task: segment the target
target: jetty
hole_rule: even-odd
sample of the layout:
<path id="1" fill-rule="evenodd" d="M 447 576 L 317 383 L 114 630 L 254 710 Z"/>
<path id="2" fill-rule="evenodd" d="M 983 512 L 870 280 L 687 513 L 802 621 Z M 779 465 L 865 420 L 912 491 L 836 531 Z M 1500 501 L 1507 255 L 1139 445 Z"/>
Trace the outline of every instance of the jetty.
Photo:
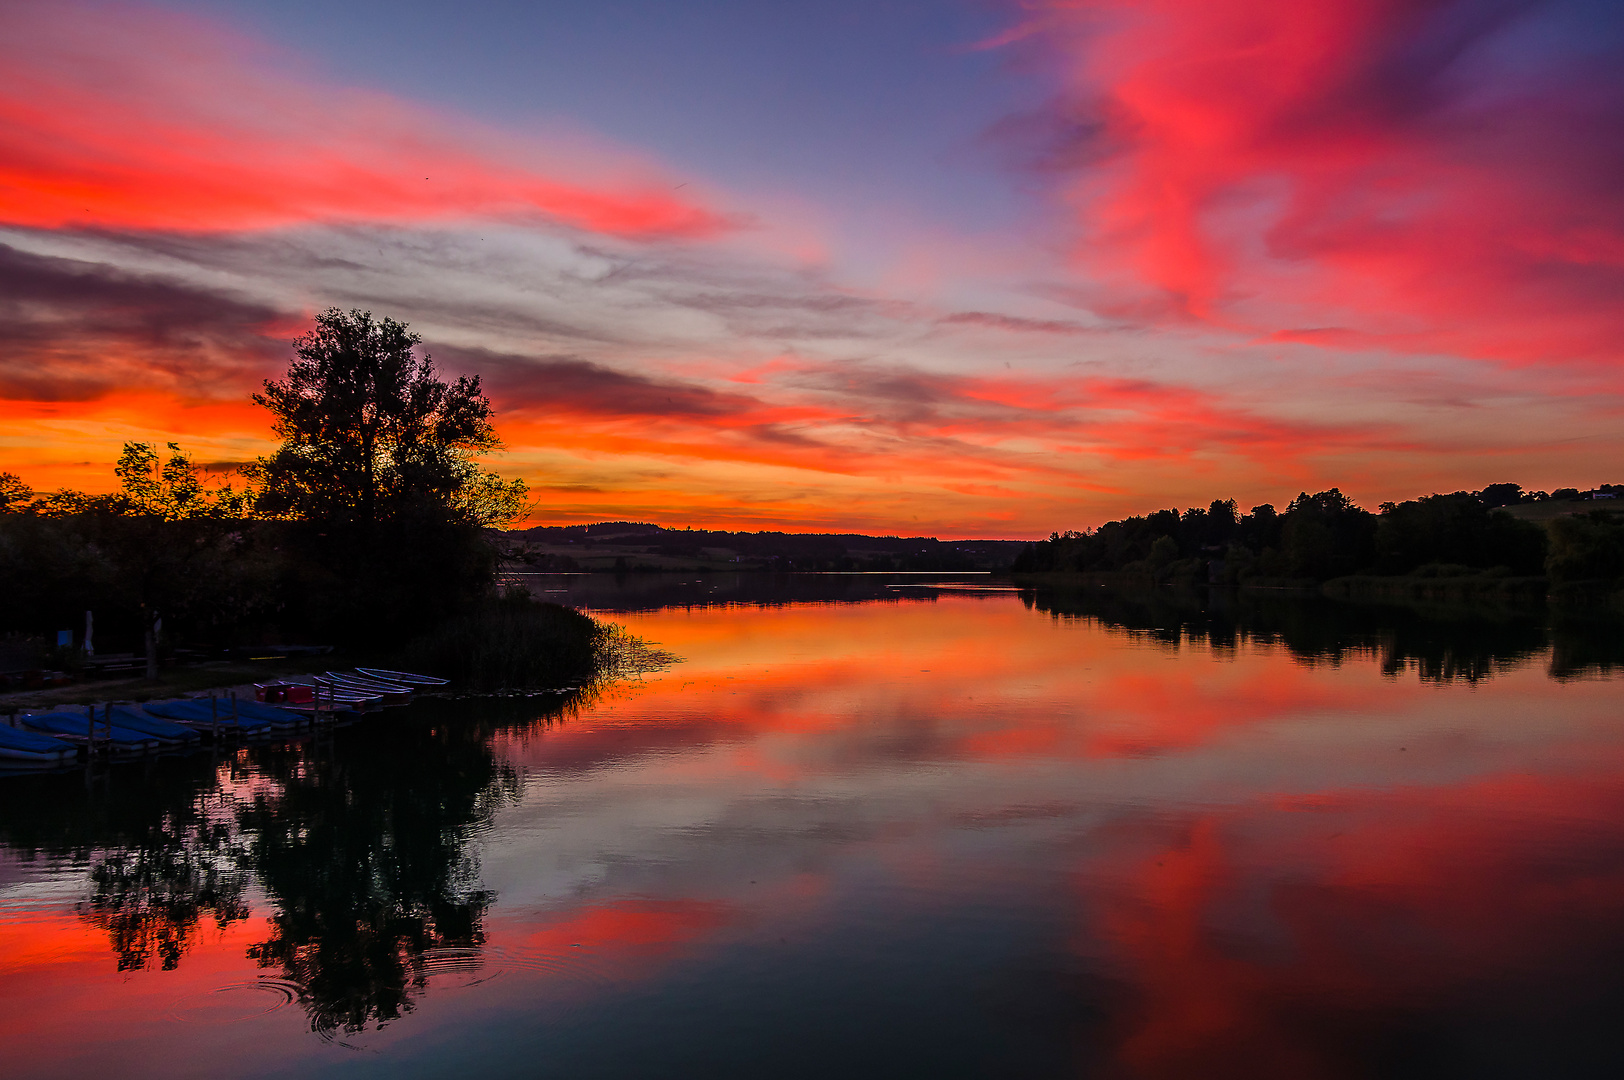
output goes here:
<path id="1" fill-rule="evenodd" d="M 0 774 L 65 768 L 96 760 L 113 760 L 162 753 L 188 753 L 206 744 L 274 739 L 356 720 L 368 712 L 407 705 L 421 692 L 446 687 L 448 680 L 428 675 L 384 669 L 358 668 L 351 672 L 330 671 L 312 675 L 293 676 L 195 696 L 137 703 L 115 701 L 24 710 L 13 709 L 0 716 Z"/>

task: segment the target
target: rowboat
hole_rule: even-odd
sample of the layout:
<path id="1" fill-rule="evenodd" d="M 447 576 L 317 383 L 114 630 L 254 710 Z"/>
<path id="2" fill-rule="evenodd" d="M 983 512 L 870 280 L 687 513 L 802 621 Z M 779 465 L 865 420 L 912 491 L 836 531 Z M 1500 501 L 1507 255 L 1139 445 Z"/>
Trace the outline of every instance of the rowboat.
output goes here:
<path id="1" fill-rule="evenodd" d="M 325 677 L 291 677 L 266 684 L 256 684 L 256 698 L 262 702 L 308 713 L 318 708 L 322 710 L 356 711 L 383 706 L 382 695 L 338 687 Z"/>
<path id="2" fill-rule="evenodd" d="M 115 726 L 146 734 L 167 746 L 194 744 L 201 742 L 199 733 L 191 728 L 127 705 L 115 705 L 111 707 L 112 721 Z"/>
<path id="3" fill-rule="evenodd" d="M 92 733 L 90 723 L 85 715 L 77 713 L 56 712 L 43 714 L 19 716 L 19 721 L 30 729 L 47 734 L 82 739 L 104 740 L 116 750 L 131 752 L 142 752 L 158 749 L 159 741 L 145 733 L 114 725 L 110 728 L 99 719 Z"/>
<path id="4" fill-rule="evenodd" d="M 357 672 L 364 676 L 383 681 L 402 685 L 419 687 L 444 686 L 449 685 L 449 680 L 432 676 L 392 670 L 357 667 Z"/>
<path id="5" fill-rule="evenodd" d="M 238 699 L 235 704 L 239 717 L 270 722 L 275 727 L 283 728 L 304 726 L 310 723 L 310 718 L 293 711 L 263 704 L 255 701 Z"/>
<path id="6" fill-rule="evenodd" d="M 33 765 L 45 767 L 70 764 L 78 759 L 78 746 L 39 732 L 18 729 L 7 726 L 0 726 L 0 765 L 8 768 L 23 765 Z"/>
<path id="7" fill-rule="evenodd" d="M 274 728 L 270 721 L 239 716 L 238 721 L 234 726 L 229 707 L 222 709 L 218 704 L 211 710 L 209 702 L 198 699 L 185 699 L 161 702 L 148 702 L 144 707 L 148 713 L 188 727 L 195 731 L 212 730 L 216 727 L 225 732 L 235 731 L 245 735 L 267 734 Z"/>
<path id="8" fill-rule="evenodd" d="M 365 694 L 375 694 L 380 696 L 385 706 L 397 706 L 410 704 L 412 691 L 409 687 L 382 682 L 362 677 L 333 672 L 326 672 L 325 677 L 342 691 Z"/>

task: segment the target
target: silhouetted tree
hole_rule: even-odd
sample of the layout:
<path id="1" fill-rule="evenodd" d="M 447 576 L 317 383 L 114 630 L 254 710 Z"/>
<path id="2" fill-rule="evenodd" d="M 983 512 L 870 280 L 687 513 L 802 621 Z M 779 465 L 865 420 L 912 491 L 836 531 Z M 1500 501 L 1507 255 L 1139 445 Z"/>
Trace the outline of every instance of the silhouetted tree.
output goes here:
<path id="1" fill-rule="evenodd" d="M 1552 520 L 1549 525 L 1551 543 L 1546 571 L 1554 584 L 1563 584 L 1584 581 L 1614 581 L 1624 577 L 1624 525 L 1601 511 L 1588 514 L 1563 516 Z"/>
<path id="2" fill-rule="evenodd" d="M 23 482 L 20 477 L 10 472 L 0 471 L 0 513 L 20 512 L 34 497 L 33 489 Z"/>
<path id="3" fill-rule="evenodd" d="M 1517 575 L 1537 575 L 1542 571 L 1546 555 L 1546 533 L 1540 526 L 1511 517 L 1508 513 L 1491 510 L 1482 498 L 1463 491 L 1447 495 L 1429 495 L 1417 500 L 1383 504 L 1376 532 L 1377 570 L 1390 574 L 1408 573 L 1430 564 L 1451 564 L 1473 569 L 1500 568 Z"/>
<path id="4" fill-rule="evenodd" d="M 1312 495 L 1302 492 L 1287 509 L 1282 528 L 1282 547 L 1292 574 L 1299 577 L 1323 579 L 1353 572 L 1367 567 L 1374 557 L 1375 516 L 1357 506 L 1336 487 Z"/>
<path id="5" fill-rule="evenodd" d="M 145 647 L 148 677 L 157 677 L 159 622 L 211 625 L 238 620 L 269 602 L 269 570 L 242 521 L 248 497 L 228 485 L 208 486 L 187 455 L 171 442 L 167 460 L 150 443 L 127 442 L 114 469 L 121 486 L 113 493 L 95 496 L 64 489 L 36 498 L 7 514 L 0 535 L 0 591 L 7 596 L 7 616 L 26 625 L 60 624 L 93 607 L 115 624 L 135 622 Z"/>
<path id="6" fill-rule="evenodd" d="M 501 447 L 491 422 L 492 409 L 475 376 L 442 381 L 428 356 L 417 354 L 420 337 L 392 319 L 375 320 L 369 312 L 331 310 L 317 316 L 315 329 L 295 341 L 295 357 L 283 379 L 268 381 L 254 400 L 271 411 L 283 446 L 253 466 L 259 514 L 293 521 L 287 542 L 300 553 L 300 577 L 286 590 L 299 609 L 294 617 L 324 636 L 398 640 L 461 609 L 489 591 L 496 561 L 482 530 L 511 522 L 523 512 L 527 486 L 480 469 L 479 458 Z"/>
<path id="7" fill-rule="evenodd" d="M 1489 484 L 1476 495 L 1478 499 L 1485 508 L 1494 508 L 1517 504 L 1523 501 L 1524 494 L 1519 484 L 1512 483 Z"/>
<path id="8" fill-rule="evenodd" d="M 430 357 L 415 352 L 421 338 L 390 318 L 375 321 L 370 312 L 330 310 L 316 316 L 316 328 L 295 342 L 295 358 L 282 380 L 268 380 L 254 401 L 272 411 L 274 432 L 285 441 L 274 454 L 257 462 L 258 512 L 267 516 L 370 525 L 382 519 L 437 511 L 449 521 L 481 527 L 507 524 L 521 515 L 527 487 L 520 480 L 506 481 L 478 469 L 477 458 L 502 446 L 491 423 L 492 409 L 475 375 L 447 383 L 437 377 Z"/>

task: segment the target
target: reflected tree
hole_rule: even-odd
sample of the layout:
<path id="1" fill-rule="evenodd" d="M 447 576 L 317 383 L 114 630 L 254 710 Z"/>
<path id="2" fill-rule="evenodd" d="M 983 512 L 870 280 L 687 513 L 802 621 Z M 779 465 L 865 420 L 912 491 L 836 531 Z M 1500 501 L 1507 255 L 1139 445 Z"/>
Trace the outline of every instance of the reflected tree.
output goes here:
<path id="1" fill-rule="evenodd" d="M 228 803 L 210 790 L 218 779 L 209 761 L 168 759 L 136 772 L 136 766 L 113 771 L 88 799 L 81 773 L 15 778 L 0 786 L 0 841 L 31 858 L 85 860 L 89 865 L 89 890 L 76 907 L 81 919 L 107 933 L 120 971 L 156 966 L 174 970 L 206 924 L 221 929 L 248 918 L 246 848 Z"/>
<path id="2" fill-rule="evenodd" d="M 142 969 L 157 961 L 163 970 L 175 969 L 202 925 L 209 921 L 219 930 L 248 918 L 251 912 L 245 897 L 248 875 L 241 867 L 244 852 L 241 838 L 229 824 L 198 815 L 183 823 L 167 819 L 136 843 L 111 849 L 98 857 L 91 867 L 91 894 L 79 907 L 82 918 L 107 932 L 121 970 Z"/>
<path id="3" fill-rule="evenodd" d="M 469 843 L 501 803 L 517 799 L 518 777 L 492 755 L 489 725 L 437 722 L 430 710 L 392 727 L 386 740 L 358 732 L 345 732 L 330 753 L 299 746 L 257 753 L 256 767 L 279 781 L 277 793 L 246 806 L 239 821 L 252 840 L 251 862 L 275 907 L 270 938 L 252 947 L 249 956 L 301 986 L 313 1030 L 328 1034 L 382 1026 L 408 1012 L 427 981 L 426 953 L 444 947 L 476 948 L 484 943 L 483 919 L 495 896 L 479 887 L 479 866 Z"/>
<path id="4" fill-rule="evenodd" d="M 0 844 L 24 858 L 89 862 L 89 889 L 76 908 L 81 919 L 107 933 L 119 970 L 179 967 L 204 926 L 226 927 L 250 917 L 249 889 L 257 880 L 272 908 L 269 937 L 248 949 L 253 961 L 298 984 L 312 1029 L 327 1035 L 385 1025 L 408 1012 L 427 984 L 435 948 L 478 949 L 485 942 L 484 920 L 495 894 L 481 888 L 474 839 L 499 807 L 519 799 L 519 775 L 491 749 L 497 732 L 532 736 L 573 711 L 573 699 L 556 700 L 541 709 L 533 701 L 421 702 L 382 731 L 370 723 L 298 743 L 251 747 L 218 764 L 201 755 L 116 766 L 87 789 L 84 773 L 17 777 L 0 786 Z"/>
<path id="5" fill-rule="evenodd" d="M 1624 664 L 1624 624 L 1598 616 L 1579 622 L 1569 619 L 1549 620 L 1543 611 L 1465 606 L 1342 602 L 1319 595 L 1165 588 L 1140 590 L 1087 586 L 1023 591 L 1026 605 L 1062 618 L 1090 619 L 1108 627 L 1137 632 L 1171 650 L 1193 640 L 1223 653 L 1244 642 L 1285 647 L 1302 663 L 1335 665 L 1356 657 L 1374 658 L 1386 675 L 1398 675 L 1412 667 L 1423 682 L 1476 681 L 1527 663 L 1548 652 L 1553 677 L 1568 677 Z"/>

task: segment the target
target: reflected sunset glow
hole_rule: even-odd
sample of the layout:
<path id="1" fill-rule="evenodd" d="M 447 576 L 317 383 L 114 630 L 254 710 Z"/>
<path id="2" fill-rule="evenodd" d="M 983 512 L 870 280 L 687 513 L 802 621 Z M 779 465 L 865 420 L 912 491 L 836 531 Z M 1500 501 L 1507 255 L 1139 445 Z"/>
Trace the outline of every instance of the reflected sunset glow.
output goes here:
<path id="1" fill-rule="evenodd" d="M 148 849 L 134 824 L 61 862 L 28 862 L 54 847 L 25 839 L 86 799 L 81 779 L 12 781 L 0 795 L 39 801 L 38 825 L 4 811 L 0 1002 L 46 1046 L 79 1038 L 74 1055 L 28 1050 L 30 1075 L 65 1075 L 134 1045 L 153 1063 L 184 1042 L 197 1070 L 248 1032 L 269 1047 L 267 1062 L 322 1073 L 360 1050 L 423 1061 L 499 1030 L 519 1062 L 604 1060 L 600 1032 L 638 1010 L 656 1042 L 624 1037 L 609 1055 L 630 1068 L 653 1052 L 729 1069 L 757 1051 L 715 1035 L 795 1023 L 863 1042 L 876 1009 L 890 1035 L 865 1049 L 934 1046 L 969 1075 L 1020 1045 L 1033 1073 L 1091 1060 L 1125 1076 L 1180 1076 L 1219 1057 L 1247 1076 L 1363 1076 L 1413 1051 L 1413 1030 L 1454 1056 L 1487 1024 L 1509 1055 L 1541 1053 L 1553 1024 L 1580 1057 L 1603 1052 L 1584 1018 L 1615 981 L 1607 964 L 1624 904 L 1624 746 L 1609 669 L 1552 677 L 1548 650 L 1515 655 L 1481 634 L 1448 647 L 1500 650 L 1497 668 L 1392 653 L 1399 635 L 1342 629 L 1334 652 L 1241 620 L 1236 634 L 1169 612 L 1151 623 L 1093 612 L 1087 598 L 910 587 L 891 602 L 694 606 L 615 616 L 683 661 L 558 710 L 523 702 L 424 702 L 390 723 L 389 752 L 418 775 L 402 790 L 366 724 L 339 734 L 332 748 L 249 749 L 233 773 L 197 773 L 200 793 L 225 783 L 208 819 L 238 822 L 224 834 L 189 830 L 184 767 L 152 793 L 124 766 L 98 799 L 166 798 L 174 837 Z M 322 853 L 343 849 L 362 866 L 392 850 L 385 877 L 357 876 Z M 202 910 L 177 905 L 212 868 L 228 867 Z M 1045 1016 L 1010 1030 L 987 994 L 1021 1013 Z M 86 1008 L 110 1017 L 94 1040 L 80 1036 Z M 428 812 L 441 828 L 393 831 Z M 331 917 L 357 912 L 359 935 Z M 436 792 L 431 809 L 403 792 Z"/>

